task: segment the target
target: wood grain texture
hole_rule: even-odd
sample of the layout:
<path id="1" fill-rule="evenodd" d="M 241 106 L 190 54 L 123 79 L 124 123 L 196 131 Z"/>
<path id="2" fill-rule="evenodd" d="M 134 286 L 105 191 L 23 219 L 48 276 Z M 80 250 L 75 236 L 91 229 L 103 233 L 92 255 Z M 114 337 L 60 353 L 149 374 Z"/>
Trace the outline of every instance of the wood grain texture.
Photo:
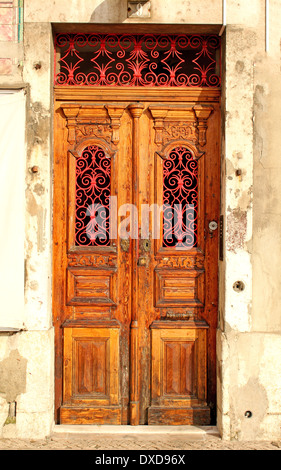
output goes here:
<path id="1" fill-rule="evenodd" d="M 132 320 L 130 328 L 130 350 L 131 356 L 130 367 L 130 424 L 135 426 L 140 423 L 140 407 L 139 398 L 140 393 L 139 386 L 139 378 L 140 374 L 139 363 L 139 344 L 138 337 L 139 333 L 138 310 L 138 297 L 140 294 L 137 274 L 137 270 L 139 242 L 138 239 L 131 239 L 133 256 L 132 261 L 132 280 L 131 278 L 132 287 L 131 310 Z M 132 188 L 133 186 L 132 202 L 136 208 L 138 206 L 139 182 L 139 160 L 140 138 L 140 132 L 139 121 L 144 109 L 144 104 L 140 103 L 134 103 L 129 105 L 129 110 L 132 116 L 133 122 L 132 160 Z M 136 229 L 138 235 L 138 226 Z M 131 225 L 131 231 L 133 228 Z"/>
<path id="2" fill-rule="evenodd" d="M 108 325 L 108 327 L 97 328 L 68 327 L 64 328 L 64 384 L 63 403 L 73 406 L 90 406 L 94 407 L 101 406 L 115 406 L 119 404 L 119 328 L 115 328 Z"/>
<path id="3" fill-rule="evenodd" d="M 60 424 L 78 424 L 118 425 L 122 424 L 121 421 L 121 408 L 119 407 L 87 407 L 71 407 L 64 405 L 60 408 Z"/>
<path id="4" fill-rule="evenodd" d="M 152 405 L 162 406 L 161 405 L 171 406 L 176 403 L 181 403 L 184 407 L 186 404 L 207 405 L 207 360 L 206 339 L 208 327 L 200 324 L 198 329 L 195 323 L 193 328 L 185 328 L 185 322 L 175 322 L 174 327 L 170 324 L 167 329 L 166 324 L 171 322 L 161 322 L 161 328 L 156 328 L 158 322 L 155 322 L 151 330 L 152 340 L 152 376 L 151 389 Z"/>
<path id="5" fill-rule="evenodd" d="M 179 307 L 183 306 L 188 307 L 199 307 L 204 305 L 204 271 L 197 270 L 177 270 L 157 269 L 155 272 L 155 307 Z"/>
<path id="6" fill-rule="evenodd" d="M 209 221 L 219 219 L 220 195 L 220 145 L 219 90 L 118 89 L 118 95 L 113 88 L 88 89 L 67 87 L 55 90 L 54 149 L 53 311 L 54 315 L 56 358 L 56 421 L 61 423 L 114 424 L 213 424 L 216 392 L 216 335 L 218 291 L 218 231 L 209 233 Z M 111 195 L 117 196 L 117 228 L 130 214 L 118 211 L 125 205 L 133 204 L 137 209 L 139 239 L 131 239 L 127 251 L 122 248 L 120 234 L 117 229 L 109 247 L 80 247 L 75 245 L 75 158 L 90 144 L 101 146 L 111 159 Z M 178 145 L 185 145 L 198 161 L 199 204 L 198 245 L 189 251 L 162 247 L 162 218 L 158 239 L 153 240 L 154 229 L 150 210 L 148 224 L 144 233 L 140 233 L 143 205 L 162 204 L 163 200 L 163 155 Z"/>
<path id="7" fill-rule="evenodd" d="M 68 267 L 67 272 L 67 305 L 80 305 L 87 304 L 103 306 L 115 306 L 116 304 L 112 297 L 113 297 L 113 278 L 115 270 L 104 269 L 95 269 L 76 267 L 77 268 Z"/>
<path id="8" fill-rule="evenodd" d="M 178 407 L 176 408 L 170 407 L 172 408 L 151 407 L 148 412 L 148 425 L 173 425 L 177 426 L 182 425 L 189 425 L 208 426 L 210 422 L 210 411 L 209 407 L 196 407 L 182 408 Z"/>

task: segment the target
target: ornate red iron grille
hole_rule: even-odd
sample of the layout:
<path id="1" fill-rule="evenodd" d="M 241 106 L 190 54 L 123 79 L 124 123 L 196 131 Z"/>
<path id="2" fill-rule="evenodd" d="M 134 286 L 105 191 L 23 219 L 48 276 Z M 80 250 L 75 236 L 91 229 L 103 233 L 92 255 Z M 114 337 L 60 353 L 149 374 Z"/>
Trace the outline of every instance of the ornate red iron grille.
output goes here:
<path id="1" fill-rule="evenodd" d="M 105 154 L 104 150 L 97 146 L 93 145 L 84 149 L 80 158 L 76 159 L 76 208 L 75 231 L 75 244 L 78 246 L 105 246 L 110 245 L 109 232 L 109 200 L 111 193 L 111 160 Z"/>
<path id="2" fill-rule="evenodd" d="M 127 34 L 122 35 L 108 34 L 58 34 L 55 38 L 55 85 L 120 86 L 145 86 L 188 87 L 220 87 L 220 38 L 215 35 L 157 35 L 147 34 L 138 36 Z"/>
<path id="3" fill-rule="evenodd" d="M 197 230 L 198 208 L 198 162 L 194 159 L 192 154 L 187 148 L 177 147 L 171 151 L 168 159 L 164 161 L 163 176 L 163 247 L 175 247 L 191 249 L 197 245 Z"/>

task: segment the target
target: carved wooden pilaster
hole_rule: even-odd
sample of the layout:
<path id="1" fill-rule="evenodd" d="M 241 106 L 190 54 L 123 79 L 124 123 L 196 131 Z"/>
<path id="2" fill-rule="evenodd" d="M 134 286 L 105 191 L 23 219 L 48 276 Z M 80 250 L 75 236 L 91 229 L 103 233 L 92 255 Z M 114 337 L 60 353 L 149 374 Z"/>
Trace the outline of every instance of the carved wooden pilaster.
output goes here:
<path id="1" fill-rule="evenodd" d="M 152 115 L 154 119 L 155 139 L 155 143 L 158 144 L 162 144 L 163 140 L 163 139 L 164 120 L 167 115 L 168 111 L 167 109 L 154 107 L 151 111 Z"/>
<path id="2" fill-rule="evenodd" d="M 201 147 L 205 146 L 207 142 L 206 140 L 207 122 L 213 110 L 212 107 L 208 106 L 200 105 L 198 105 L 193 107 L 194 112 L 198 122 L 197 126 L 198 128 L 198 143 Z"/>
<path id="3" fill-rule="evenodd" d="M 68 136 L 68 141 L 70 145 L 74 145 L 76 141 L 75 129 L 77 124 L 77 117 L 81 106 L 74 104 L 65 104 L 67 105 L 62 105 L 61 107 L 67 120 Z"/>
<path id="4" fill-rule="evenodd" d="M 124 106 L 122 105 L 115 105 L 111 104 L 113 105 L 106 105 L 106 108 L 109 116 L 111 120 L 112 138 L 113 145 L 114 144 L 118 144 L 119 140 L 119 135 L 120 121 L 124 111 Z"/>
<path id="5" fill-rule="evenodd" d="M 133 277 L 132 289 L 134 293 L 132 300 L 132 319 L 130 327 L 130 344 L 132 361 L 130 375 L 130 424 L 134 426 L 138 425 L 140 420 L 140 381 L 139 376 L 140 372 L 139 367 L 139 344 L 138 340 L 139 336 L 139 326 L 138 317 L 139 313 L 138 304 L 138 278 L 136 274 Z M 139 187 L 139 150 L 140 144 L 139 121 L 144 109 L 144 105 L 141 103 L 132 103 L 128 108 L 133 119 L 132 163 L 134 170 L 132 177 L 132 187 L 134 188 L 133 197 L 133 202 L 136 207 L 138 203 Z M 133 248 L 134 270 L 135 274 L 137 272 L 138 246 L 137 240 L 133 239 L 132 242 Z"/>

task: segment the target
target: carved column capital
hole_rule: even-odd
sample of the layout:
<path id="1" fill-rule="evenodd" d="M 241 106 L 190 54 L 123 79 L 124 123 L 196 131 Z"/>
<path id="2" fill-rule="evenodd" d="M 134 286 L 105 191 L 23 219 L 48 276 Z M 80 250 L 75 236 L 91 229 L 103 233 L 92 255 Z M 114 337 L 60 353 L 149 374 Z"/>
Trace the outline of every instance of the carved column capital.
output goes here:
<path id="1" fill-rule="evenodd" d="M 76 104 L 62 104 L 61 107 L 67 120 L 68 136 L 68 141 L 70 145 L 74 145 L 76 141 L 75 130 L 77 123 L 77 117 L 79 113 L 81 106 Z"/>
<path id="2" fill-rule="evenodd" d="M 110 104 L 105 106 L 106 109 L 111 120 L 112 136 L 112 141 L 115 145 L 119 143 L 119 136 L 120 120 L 123 114 L 125 107 L 124 105 L 112 104 Z"/>
<path id="3" fill-rule="evenodd" d="M 133 118 L 136 119 L 140 118 L 141 115 L 144 109 L 144 104 L 142 103 L 133 103 L 129 105 L 128 108 Z"/>
<path id="4" fill-rule="evenodd" d="M 197 119 L 198 137 L 198 143 L 201 147 L 205 146 L 207 141 L 206 140 L 207 122 L 213 110 L 213 108 L 209 106 L 199 105 L 197 105 L 193 107 L 194 112 Z"/>

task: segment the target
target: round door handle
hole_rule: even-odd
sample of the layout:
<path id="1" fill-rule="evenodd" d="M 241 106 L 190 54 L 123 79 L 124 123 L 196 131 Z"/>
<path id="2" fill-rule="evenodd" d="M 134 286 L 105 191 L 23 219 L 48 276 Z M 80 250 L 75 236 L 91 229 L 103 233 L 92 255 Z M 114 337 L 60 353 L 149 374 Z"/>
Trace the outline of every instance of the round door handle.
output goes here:
<path id="1" fill-rule="evenodd" d="M 211 221 L 209 224 L 209 230 L 211 231 L 215 231 L 216 229 L 217 231 L 218 225 L 216 221 Z"/>

